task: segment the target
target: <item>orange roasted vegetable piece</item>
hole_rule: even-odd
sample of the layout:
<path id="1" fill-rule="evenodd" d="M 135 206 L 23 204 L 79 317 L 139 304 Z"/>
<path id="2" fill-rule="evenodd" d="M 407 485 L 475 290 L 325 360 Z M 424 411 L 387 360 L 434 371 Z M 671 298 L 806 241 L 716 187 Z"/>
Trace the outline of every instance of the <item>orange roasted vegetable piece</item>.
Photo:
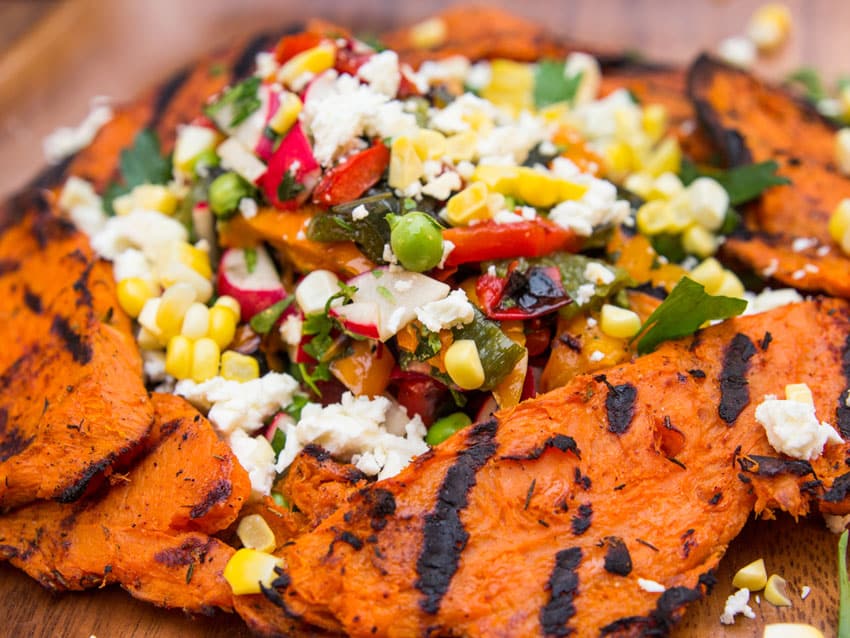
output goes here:
<path id="1" fill-rule="evenodd" d="M 114 485 L 104 494 L 93 496 L 73 505 L 46 502 L 29 505 L 0 517 L 0 555 L 50 589 L 77 590 L 118 582 L 134 596 L 157 604 L 199 612 L 214 607 L 230 609 L 233 595 L 221 572 L 234 550 L 210 535 L 233 523 L 250 492 L 249 479 L 225 442 L 221 442 L 209 422 L 180 397 L 154 394 L 153 398 L 157 419 L 149 440 L 154 449 L 124 476 L 115 476 Z"/>

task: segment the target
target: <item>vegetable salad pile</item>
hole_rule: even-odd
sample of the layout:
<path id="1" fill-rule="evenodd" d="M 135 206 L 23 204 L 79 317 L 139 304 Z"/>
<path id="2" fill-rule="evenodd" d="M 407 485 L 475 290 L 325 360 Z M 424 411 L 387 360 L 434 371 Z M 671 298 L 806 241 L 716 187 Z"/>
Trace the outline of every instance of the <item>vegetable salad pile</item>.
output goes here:
<path id="1" fill-rule="evenodd" d="M 156 135 L 146 130 L 121 155 L 121 178 L 101 194 L 76 177 L 66 183 L 59 201 L 102 257 L 113 260 L 121 306 L 136 321 L 149 386 L 182 395 L 207 413 L 250 474 L 255 493 L 274 496 L 274 482 L 304 446 L 315 443 L 372 477 L 392 477 L 413 458 L 468 424 L 586 372 L 598 370 L 652 350 L 661 341 L 692 333 L 706 322 L 742 313 L 747 305 L 743 283 L 711 256 L 739 220 L 734 208 L 782 180 L 769 162 L 727 172 L 707 171 L 685 160 L 660 105 L 640 104 L 624 89 L 600 96 L 600 64 L 586 53 L 531 64 L 499 59 L 473 63 L 459 56 L 426 63 L 414 71 L 389 50 L 378 50 L 356 40 L 306 33 L 283 38 L 274 51 L 258 54 L 256 74 L 212 98 L 194 121 L 179 127 L 173 154 L 163 157 Z M 760 307 L 800 299 L 793 291 L 773 292 Z"/>

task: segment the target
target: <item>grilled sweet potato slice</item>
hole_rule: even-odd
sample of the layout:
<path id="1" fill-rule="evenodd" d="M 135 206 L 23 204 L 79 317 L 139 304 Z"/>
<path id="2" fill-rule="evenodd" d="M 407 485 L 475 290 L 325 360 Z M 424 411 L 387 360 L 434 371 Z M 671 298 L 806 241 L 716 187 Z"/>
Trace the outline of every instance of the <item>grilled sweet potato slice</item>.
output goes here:
<path id="1" fill-rule="evenodd" d="M 850 260 L 830 237 L 827 227 L 831 212 L 842 199 L 850 196 L 850 179 L 840 174 L 834 163 L 835 128 L 812 107 L 780 88 L 769 85 L 750 74 L 729 67 L 707 56 L 702 56 L 690 68 L 687 87 L 700 119 L 731 167 L 774 159 L 780 164 L 779 173 L 792 181 L 789 185 L 770 188 L 746 210 L 745 221 L 748 232 L 739 237 L 730 237 L 723 247 L 726 256 L 739 260 L 763 276 L 806 291 L 824 291 L 835 296 L 850 297 Z M 813 245 L 802 248 L 793 242 L 801 237 L 817 240 Z"/>
<path id="2" fill-rule="evenodd" d="M 838 300 L 816 300 L 730 321 L 683 340 L 662 345 L 655 353 L 599 374 L 579 376 L 564 387 L 497 414 L 493 420 L 473 425 L 417 460 L 398 476 L 360 491 L 314 530 L 283 549 L 286 567 L 266 597 L 279 608 L 280 627 L 286 627 L 291 617 L 354 636 L 439 634 L 462 635 L 642 635 L 667 632 L 689 602 L 701 596 L 712 582 L 711 571 L 753 511 L 768 515 L 774 507 L 802 516 L 814 507 L 848 512 L 846 459 L 848 444 L 829 445 L 822 457 L 811 463 L 789 459 L 773 451 L 753 413 L 765 394 L 780 394 L 788 382 L 807 382 L 813 389 L 818 416 L 838 425 L 845 439 L 850 433 L 850 412 L 844 404 L 850 390 L 850 306 Z M 638 578 L 656 580 L 667 589 L 661 594 L 642 590 Z"/>
<path id="3" fill-rule="evenodd" d="M 109 583 L 119 583 L 137 597 L 159 604 L 200 612 L 212 607 L 231 608 L 231 591 L 221 573 L 233 549 L 210 536 L 233 523 L 250 492 L 250 481 L 225 442 L 220 440 L 210 424 L 193 407 L 177 396 L 155 394 L 156 422 L 149 441 L 155 448 L 125 475 L 114 475 L 111 489 L 70 504 L 43 502 L 26 506 L 0 517 L 0 554 L 48 588 L 77 590 Z"/>

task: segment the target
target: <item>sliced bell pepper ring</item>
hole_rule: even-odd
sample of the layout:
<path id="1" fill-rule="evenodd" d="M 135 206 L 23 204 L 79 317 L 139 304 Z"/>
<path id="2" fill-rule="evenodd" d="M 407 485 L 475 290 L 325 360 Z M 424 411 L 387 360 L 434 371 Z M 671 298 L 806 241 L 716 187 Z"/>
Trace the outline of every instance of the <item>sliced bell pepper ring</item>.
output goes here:
<path id="1" fill-rule="evenodd" d="M 285 36 L 279 41 L 275 49 L 275 57 L 279 64 L 283 64 L 296 55 L 302 52 L 315 47 L 324 39 L 322 35 L 312 32 L 304 32 L 296 34 Z"/>
<path id="2" fill-rule="evenodd" d="M 538 257 L 557 251 L 577 252 L 581 246 L 581 240 L 572 230 L 563 228 L 548 220 L 539 218 L 533 220 L 504 224 L 487 221 L 471 226 L 443 229 L 443 239 L 453 243 L 454 247 L 446 259 L 446 267 L 467 263 L 522 257 Z"/>
<path id="3" fill-rule="evenodd" d="M 520 301 L 509 307 L 504 307 L 503 301 L 509 291 L 513 270 L 513 265 L 506 277 L 485 273 L 478 278 L 476 285 L 476 292 L 483 311 L 488 318 L 499 320 L 522 320 L 536 318 L 554 311 L 568 304 L 571 300 L 563 288 L 559 268 L 552 266 L 534 267 L 528 272 L 540 280 L 526 290 L 514 291 L 520 295 Z M 533 288 L 539 288 L 542 281 L 545 296 L 537 296 L 541 293 Z M 523 299 L 531 303 L 522 303 Z"/>
<path id="4" fill-rule="evenodd" d="M 373 146 L 352 156 L 340 164 L 328 170 L 321 179 L 313 192 L 313 203 L 325 206 L 333 206 L 360 198 L 367 190 L 378 182 L 390 163 L 390 151 L 381 141 L 377 141 Z"/>

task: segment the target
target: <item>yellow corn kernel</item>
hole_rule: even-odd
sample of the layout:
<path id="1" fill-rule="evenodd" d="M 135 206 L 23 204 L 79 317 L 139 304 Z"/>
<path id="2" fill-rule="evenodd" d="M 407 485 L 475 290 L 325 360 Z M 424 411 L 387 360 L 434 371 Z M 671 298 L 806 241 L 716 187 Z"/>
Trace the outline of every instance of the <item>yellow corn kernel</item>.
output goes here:
<path id="1" fill-rule="evenodd" d="M 609 336 L 619 338 L 630 338 L 639 332 L 641 325 L 640 317 L 635 312 L 609 304 L 603 304 L 600 315 L 600 330 Z"/>
<path id="2" fill-rule="evenodd" d="M 516 192 L 519 173 L 519 168 L 515 166 L 499 165 L 480 165 L 476 167 L 472 177 L 472 182 L 484 182 L 490 191 L 497 192 L 506 195 L 512 195 Z"/>
<path id="3" fill-rule="evenodd" d="M 762 51 L 769 51 L 775 49 L 784 43 L 790 32 L 792 20 L 790 10 L 782 4 L 776 3 L 770 3 L 759 7 L 752 16 L 748 24 L 747 33 L 750 40 Z"/>
<path id="4" fill-rule="evenodd" d="M 715 294 L 715 291 L 722 285 L 724 277 L 725 269 L 715 258 L 711 257 L 704 260 L 687 275 L 691 279 L 703 285 L 708 294 Z"/>
<path id="5" fill-rule="evenodd" d="M 159 283 L 165 288 L 170 288 L 177 284 L 188 286 L 195 291 L 196 300 L 204 302 L 208 301 L 212 295 L 213 287 L 209 278 L 205 277 L 189 266 L 174 258 L 173 260 L 160 267 L 159 274 Z"/>
<path id="6" fill-rule="evenodd" d="M 446 137 L 438 131 L 430 129 L 419 129 L 413 138 L 413 144 L 418 156 L 421 160 L 434 159 L 439 159 L 446 155 Z"/>
<path id="7" fill-rule="evenodd" d="M 656 142 L 662 137 L 668 126 L 668 115 L 667 110 L 662 104 L 650 104 L 643 108 L 641 119 L 641 124 L 644 131 L 652 142 Z"/>
<path id="8" fill-rule="evenodd" d="M 323 42 L 315 47 L 299 53 L 286 62 L 279 70 L 277 74 L 277 81 L 289 86 L 294 82 L 306 74 L 317 74 L 334 67 L 336 50 L 334 45 L 329 42 Z"/>
<path id="9" fill-rule="evenodd" d="M 161 346 L 158 336 L 143 327 L 140 327 L 136 337 L 139 347 L 143 350 L 159 350 Z"/>
<path id="10" fill-rule="evenodd" d="M 804 383 L 799 383 L 797 384 L 787 384 L 785 387 L 785 392 L 786 400 L 795 401 L 812 405 L 814 404 L 812 392 L 808 385 Z"/>
<path id="11" fill-rule="evenodd" d="M 209 309 L 205 304 L 198 302 L 194 302 L 188 308 L 184 316 L 181 328 L 181 334 L 191 340 L 196 340 L 206 336 L 209 328 Z"/>
<path id="12" fill-rule="evenodd" d="M 231 308 L 226 307 L 222 305 L 214 305 L 209 312 L 209 330 L 207 336 L 215 342 L 220 349 L 223 349 L 229 345 L 234 337 L 237 324 L 237 319 Z"/>
<path id="13" fill-rule="evenodd" d="M 764 596 L 766 600 L 776 606 L 791 606 L 791 602 L 786 593 L 786 582 L 783 578 L 776 574 L 772 574 L 767 580 L 764 591 Z"/>
<path id="14" fill-rule="evenodd" d="M 838 168 L 845 175 L 850 175 L 850 128 L 842 128 L 836 133 L 835 142 L 835 157 Z"/>
<path id="15" fill-rule="evenodd" d="M 259 514 L 253 514 L 243 517 L 240 521 L 237 528 L 237 534 L 244 547 L 262 552 L 272 552 L 276 547 L 276 540 L 273 532 L 263 517 Z"/>
<path id="16" fill-rule="evenodd" d="M 616 141 L 606 147 L 604 153 L 605 166 L 608 174 L 613 177 L 619 176 L 623 176 L 633 171 L 635 164 L 635 158 L 631 148 L 628 144 L 622 141 Z"/>
<path id="17" fill-rule="evenodd" d="M 241 382 L 249 381 L 253 379 L 259 378 L 259 364 L 255 358 L 233 351 L 226 351 L 221 356 L 221 369 L 220 376 L 226 379 Z"/>
<path id="18" fill-rule="evenodd" d="M 764 626 L 763 638 L 824 638 L 823 633 L 812 625 L 799 623 L 773 623 Z"/>
<path id="19" fill-rule="evenodd" d="M 850 255 L 850 198 L 844 198 L 838 205 L 833 212 L 829 220 L 828 227 L 829 234 L 836 243 L 841 247 L 842 251 L 846 254 Z"/>
<path id="20" fill-rule="evenodd" d="M 156 296 L 157 291 L 153 289 L 150 283 L 139 277 L 130 277 L 120 281 L 117 286 L 117 295 L 119 304 L 124 311 L 132 318 L 138 317 L 147 301 Z"/>
<path id="21" fill-rule="evenodd" d="M 466 131 L 449 136 L 446 140 L 446 156 L 453 161 L 457 161 L 472 160 L 477 152 L 477 137 L 475 133 L 471 131 Z"/>
<path id="22" fill-rule="evenodd" d="M 446 206 L 446 213 L 448 221 L 454 226 L 468 225 L 470 221 L 488 219 L 491 215 L 488 205 L 488 190 L 484 182 L 475 182 L 449 199 Z"/>
<path id="23" fill-rule="evenodd" d="M 681 239 L 684 250 L 688 253 L 703 259 L 712 256 L 717 250 L 717 240 L 715 236 L 704 228 L 696 224 L 692 224 L 683 231 Z"/>
<path id="24" fill-rule="evenodd" d="M 176 196 L 165 185 L 151 184 L 145 184 L 134 187 L 131 194 L 134 209 L 151 210 L 161 212 L 167 215 L 171 215 L 175 212 L 178 201 Z"/>
<path id="25" fill-rule="evenodd" d="M 684 186 L 680 178 L 676 175 L 670 172 L 666 172 L 655 178 L 648 193 L 648 199 L 657 199 L 672 200 L 684 190 Z"/>
<path id="26" fill-rule="evenodd" d="M 518 168 L 519 174 L 517 182 L 517 196 L 531 206 L 548 208 L 560 201 L 560 191 L 558 180 L 547 174 L 527 167 Z"/>
<path id="27" fill-rule="evenodd" d="M 262 593 L 261 586 L 268 588 L 276 577 L 275 567 L 283 567 L 283 560 L 270 554 L 249 548 L 241 548 L 235 552 L 224 568 L 223 575 L 235 595 L 256 594 Z"/>
<path id="28" fill-rule="evenodd" d="M 393 188 L 404 190 L 412 183 L 419 179 L 423 172 L 423 163 L 419 156 L 413 143 L 408 136 L 399 136 L 392 141 L 388 184 Z"/>
<path id="29" fill-rule="evenodd" d="M 838 99 L 839 103 L 839 115 L 846 123 L 850 118 L 850 86 L 845 86 L 840 90 Z"/>
<path id="30" fill-rule="evenodd" d="M 667 172 L 678 173 L 681 167 L 681 150 L 677 138 L 669 137 L 662 141 L 650 152 L 641 169 L 656 178 L 663 173 Z"/>
<path id="31" fill-rule="evenodd" d="M 180 333 L 184 317 L 187 310 L 196 299 L 196 292 L 191 285 L 184 283 L 178 283 L 166 289 L 161 297 L 156 316 L 156 325 L 159 329 L 161 338 L 167 340 Z"/>
<path id="32" fill-rule="evenodd" d="M 131 193 L 129 193 L 116 197 L 113 201 L 113 209 L 117 216 L 124 216 L 130 214 L 134 209 L 134 200 Z"/>
<path id="33" fill-rule="evenodd" d="M 690 225 L 691 219 L 683 209 L 663 200 L 652 200 L 642 205 L 638 210 L 636 218 L 638 229 L 642 234 L 651 236 L 663 233 L 679 234 Z"/>
<path id="34" fill-rule="evenodd" d="M 738 589 L 745 588 L 752 592 L 761 590 L 765 587 L 767 580 L 767 575 L 765 567 L 764 560 L 760 558 L 743 567 L 737 571 L 733 578 L 732 585 Z"/>
<path id="35" fill-rule="evenodd" d="M 206 279 L 210 279 L 212 275 L 209 256 L 207 252 L 198 248 L 187 242 L 177 242 L 175 249 L 177 258 L 180 262 L 191 268 Z"/>
<path id="36" fill-rule="evenodd" d="M 629 174 L 624 183 L 624 187 L 628 190 L 638 195 L 644 199 L 650 199 L 649 194 L 653 191 L 654 182 L 653 178 L 645 173 L 639 172 Z"/>
<path id="37" fill-rule="evenodd" d="M 454 383 L 464 390 L 473 390 L 482 386 L 485 380 L 485 375 L 475 342 L 470 339 L 462 339 L 452 343 L 446 351 L 444 360 L 446 371 Z"/>
<path id="38" fill-rule="evenodd" d="M 214 377 L 218 374 L 220 361 L 220 349 L 216 342 L 210 338 L 206 337 L 195 341 L 192 348 L 191 377 L 194 381 L 199 383 L 205 381 Z"/>
<path id="39" fill-rule="evenodd" d="M 614 115 L 615 133 L 615 137 L 623 141 L 631 141 L 638 134 L 642 133 L 641 120 L 641 113 L 639 109 L 633 106 L 621 106 L 615 110 Z"/>
<path id="40" fill-rule="evenodd" d="M 415 25 L 410 30 L 410 40 L 414 47 L 422 49 L 429 49 L 437 47 L 446 41 L 447 33 L 447 26 L 441 18 L 435 17 L 426 20 Z"/>
<path id="41" fill-rule="evenodd" d="M 560 102 L 542 108 L 536 114 L 548 124 L 556 123 L 563 120 L 567 115 L 570 109 L 568 102 Z"/>
<path id="42" fill-rule="evenodd" d="M 499 106 L 505 107 L 514 112 L 518 112 L 524 109 L 530 109 L 533 105 L 532 93 L 534 85 L 534 73 L 530 64 L 503 59 L 496 59 L 491 62 L 491 82 L 481 90 L 481 97 Z"/>
<path id="43" fill-rule="evenodd" d="M 241 315 L 241 304 L 234 297 L 227 295 L 222 295 L 215 300 L 214 307 L 221 307 L 226 308 L 232 311 L 234 319 L 238 321 Z"/>
<path id="44" fill-rule="evenodd" d="M 269 122 L 269 127 L 277 133 L 282 135 L 287 133 L 296 121 L 302 109 L 303 105 L 298 95 L 290 92 L 286 92 L 281 95 L 279 107 Z"/>
<path id="45" fill-rule="evenodd" d="M 167 346 L 165 368 L 168 374 L 179 380 L 189 378 L 192 371 L 192 364 L 193 344 L 189 339 L 181 335 L 177 335 L 170 339 Z"/>
<path id="46" fill-rule="evenodd" d="M 159 338 L 161 334 L 161 330 L 157 324 L 157 317 L 161 301 L 161 297 L 152 297 L 145 302 L 142 309 L 137 318 L 139 325 L 155 337 Z"/>
<path id="47" fill-rule="evenodd" d="M 739 298 L 744 298 L 745 289 L 739 278 L 732 272 L 725 269 L 722 280 L 718 288 L 709 294 L 715 295 Z"/>

